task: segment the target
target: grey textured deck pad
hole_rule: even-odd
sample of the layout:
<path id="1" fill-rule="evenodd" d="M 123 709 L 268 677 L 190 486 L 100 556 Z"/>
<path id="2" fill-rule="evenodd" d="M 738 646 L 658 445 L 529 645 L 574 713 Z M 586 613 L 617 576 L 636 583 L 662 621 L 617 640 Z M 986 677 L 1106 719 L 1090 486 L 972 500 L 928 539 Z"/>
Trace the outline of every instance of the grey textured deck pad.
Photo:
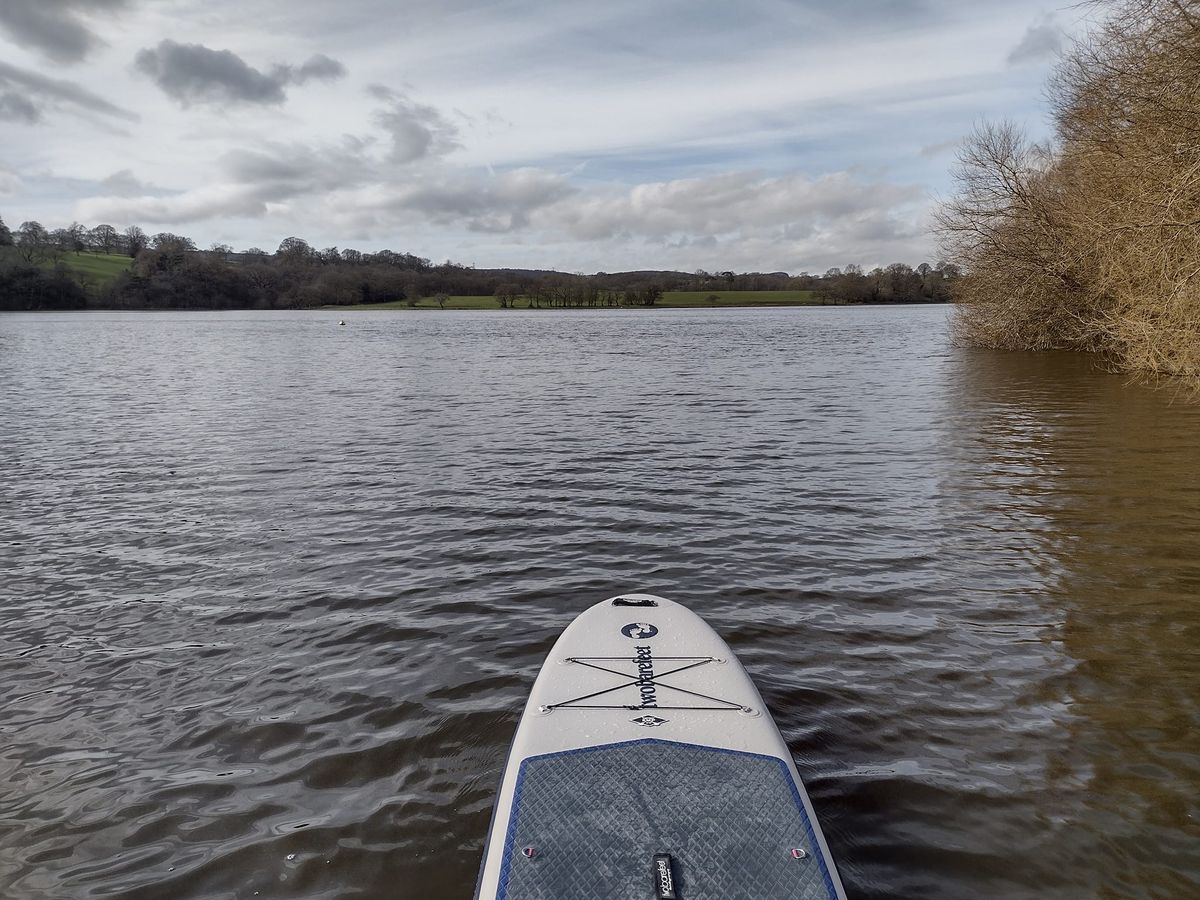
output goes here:
<path id="1" fill-rule="evenodd" d="M 825 900 L 836 897 L 808 820 L 783 761 L 769 757 L 656 740 L 644 740 L 530 758 L 523 762 L 507 835 L 498 896 L 501 900 L 654 900 L 651 871 L 654 854 L 672 854 L 680 900 Z M 794 848 L 804 848 L 809 857 L 797 861 L 790 852 Z M 534 848 L 532 860 L 522 851 Z"/>

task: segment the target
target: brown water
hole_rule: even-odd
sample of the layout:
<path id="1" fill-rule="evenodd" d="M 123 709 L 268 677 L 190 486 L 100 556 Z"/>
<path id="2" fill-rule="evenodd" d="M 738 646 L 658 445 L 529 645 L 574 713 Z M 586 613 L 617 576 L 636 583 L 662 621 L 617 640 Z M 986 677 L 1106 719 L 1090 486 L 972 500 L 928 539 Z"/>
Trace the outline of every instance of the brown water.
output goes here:
<path id="1" fill-rule="evenodd" d="M 494 790 L 524 695 L 557 633 L 584 606 L 622 591 L 649 590 L 689 603 L 728 639 L 760 685 L 805 778 L 852 898 L 1200 897 L 1200 413 L 1068 355 L 1005 355 L 951 349 L 942 307 L 780 310 L 355 314 L 339 329 L 335 313 L 4 315 L 0 321 L 0 890 L 3 898 L 470 897 Z"/>

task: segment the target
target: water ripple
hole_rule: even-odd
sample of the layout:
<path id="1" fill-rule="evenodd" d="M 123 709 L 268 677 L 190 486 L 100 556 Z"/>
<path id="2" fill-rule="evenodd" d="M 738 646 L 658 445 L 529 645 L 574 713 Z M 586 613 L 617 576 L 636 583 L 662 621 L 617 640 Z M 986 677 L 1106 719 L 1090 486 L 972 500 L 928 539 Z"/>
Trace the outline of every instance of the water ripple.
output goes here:
<path id="1" fill-rule="evenodd" d="M 722 632 L 756 678 L 804 774 L 852 898 L 1184 897 L 1200 894 L 1200 656 L 1200 413 L 1096 370 L 1082 356 L 969 353 L 948 347 L 941 308 L 360 315 L 341 329 L 327 313 L 12 315 L 1 317 L 0 556 L 6 617 L 0 648 L 0 894 L 12 898 L 469 897 L 506 749 L 531 680 L 564 623 L 589 603 L 631 589 L 655 591 L 690 604 Z"/>

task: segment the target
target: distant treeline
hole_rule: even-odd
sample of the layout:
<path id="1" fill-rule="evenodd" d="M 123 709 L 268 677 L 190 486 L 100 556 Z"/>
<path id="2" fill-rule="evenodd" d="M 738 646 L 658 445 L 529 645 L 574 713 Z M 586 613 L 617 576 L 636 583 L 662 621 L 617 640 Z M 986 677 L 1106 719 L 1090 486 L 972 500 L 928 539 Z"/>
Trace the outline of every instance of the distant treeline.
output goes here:
<path id="1" fill-rule="evenodd" d="M 1200 3 L 1195 0 L 1115 0 L 1095 4 L 1110 14 L 1064 55 L 1046 89 L 1057 135 L 1052 145 L 1031 144 L 1013 124 L 984 125 L 959 154 L 959 194 L 944 208 L 941 223 L 948 253 L 968 271 L 960 286 L 957 330 L 966 343 L 1004 349 L 1067 349 L 1101 353 L 1120 369 L 1180 377 L 1200 394 Z"/>
<path id="2" fill-rule="evenodd" d="M 165 232 L 149 236 L 137 226 L 120 231 L 106 224 L 89 229 L 76 225 L 51 231 L 36 222 L 24 222 L 14 235 L 0 222 L 0 248 L 9 245 L 7 266 L 0 256 L 0 309 L 105 308 L 132 309 L 179 308 L 293 308 L 401 302 L 414 306 L 422 300 L 444 302 L 449 296 L 492 296 L 498 307 L 568 308 L 654 306 L 666 291 L 733 291 L 812 290 L 824 301 L 839 303 L 911 303 L 947 301 L 957 269 L 948 264 L 911 266 L 899 263 L 865 272 L 855 264 L 820 274 L 646 271 L 582 275 L 540 270 L 479 269 L 387 250 L 371 253 L 333 247 L 318 250 L 299 237 L 287 237 L 272 254 L 257 247 L 240 252 L 219 243 L 201 251 L 189 237 Z M 80 282 L 69 266 L 73 255 L 88 253 L 129 255 L 133 265 L 109 282 Z"/>
<path id="3" fill-rule="evenodd" d="M 79 309 L 87 308 L 89 298 L 80 283 L 60 269 L 48 271 L 33 265 L 0 265 L 0 310 Z"/>

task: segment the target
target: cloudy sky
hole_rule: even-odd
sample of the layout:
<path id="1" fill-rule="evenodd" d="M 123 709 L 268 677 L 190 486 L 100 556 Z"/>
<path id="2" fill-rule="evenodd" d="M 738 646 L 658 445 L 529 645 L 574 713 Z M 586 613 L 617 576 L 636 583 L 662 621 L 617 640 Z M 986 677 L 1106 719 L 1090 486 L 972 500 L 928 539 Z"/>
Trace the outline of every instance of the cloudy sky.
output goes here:
<path id="1" fill-rule="evenodd" d="M 588 271 L 650 268 L 821 271 L 834 264 L 933 260 L 927 212 L 948 191 L 955 144 L 978 120 L 1011 117 L 1039 136 L 1046 131 L 1041 85 L 1060 46 L 1080 26 L 1078 9 L 1024 0 L 596 0 L 63 0 L 0 0 L 0 214 L 11 227 L 31 218 L 53 228 L 76 221 L 185 233 L 203 247 L 215 242 L 273 250 L 282 238 L 297 234 L 318 247 L 389 248 L 468 264 Z"/>

